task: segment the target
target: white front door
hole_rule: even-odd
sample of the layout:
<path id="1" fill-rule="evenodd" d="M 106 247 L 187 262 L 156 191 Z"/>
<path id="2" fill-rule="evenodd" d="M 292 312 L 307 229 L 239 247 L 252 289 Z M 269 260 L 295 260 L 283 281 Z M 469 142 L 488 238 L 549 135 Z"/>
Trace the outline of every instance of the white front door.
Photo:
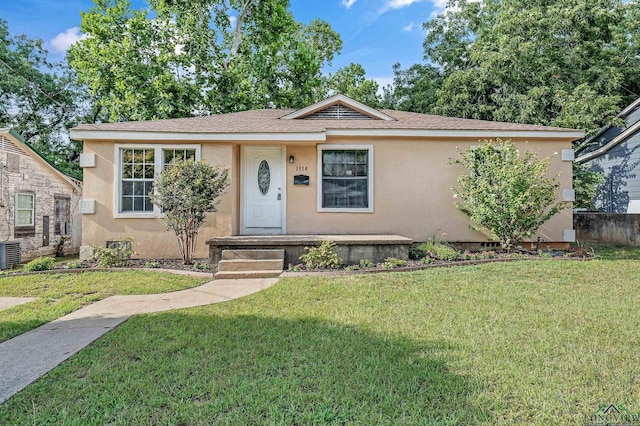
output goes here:
<path id="1" fill-rule="evenodd" d="M 283 234 L 284 170 L 282 147 L 244 147 L 243 174 L 244 180 L 243 213 L 243 219 L 242 233 L 247 235 L 258 234 Z"/>

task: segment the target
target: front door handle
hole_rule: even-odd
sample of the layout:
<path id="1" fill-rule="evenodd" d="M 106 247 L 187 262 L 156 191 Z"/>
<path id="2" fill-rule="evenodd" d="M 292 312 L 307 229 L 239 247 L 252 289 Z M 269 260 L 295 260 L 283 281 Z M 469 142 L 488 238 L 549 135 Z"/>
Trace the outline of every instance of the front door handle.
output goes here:
<path id="1" fill-rule="evenodd" d="M 280 192 L 277 196 L 277 200 L 281 200 L 281 195 Z"/>

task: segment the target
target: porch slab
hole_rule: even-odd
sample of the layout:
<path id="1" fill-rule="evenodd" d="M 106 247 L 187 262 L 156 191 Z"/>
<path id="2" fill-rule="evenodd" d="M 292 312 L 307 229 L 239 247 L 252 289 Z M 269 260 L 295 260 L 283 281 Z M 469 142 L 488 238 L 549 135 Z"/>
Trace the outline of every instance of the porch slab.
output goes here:
<path id="1" fill-rule="evenodd" d="M 306 247 L 318 246 L 325 240 L 332 241 L 337 245 L 336 250 L 339 256 L 344 259 L 345 265 L 358 264 L 361 259 L 367 259 L 377 263 L 382 262 L 387 258 L 391 257 L 403 259 L 407 259 L 409 248 L 413 242 L 411 239 L 397 235 L 274 235 L 262 236 L 234 236 L 215 238 L 205 241 L 209 248 L 209 256 L 211 264 L 216 264 L 221 260 L 222 250 L 235 249 L 282 249 L 285 253 L 285 265 L 302 263 L 299 259 L 302 254 L 306 253 Z"/>

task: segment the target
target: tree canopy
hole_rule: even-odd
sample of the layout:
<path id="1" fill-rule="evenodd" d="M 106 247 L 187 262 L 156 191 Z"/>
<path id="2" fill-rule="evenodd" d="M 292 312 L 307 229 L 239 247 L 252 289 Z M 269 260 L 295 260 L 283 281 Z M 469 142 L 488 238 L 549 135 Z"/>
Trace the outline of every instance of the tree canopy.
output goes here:
<path id="1" fill-rule="evenodd" d="M 68 140 L 68 128 L 74 125 L 83 113 L 82 97 L 72 74 L 63 65 L 50 62 L 47 58 L 48 53 L 39 39 L 30 39 L 25 36 L 12 36 L 9 32 L 6 21 L 0 19 L 0 127 L 11 127 L 23 137 L 25 141 L 61 170 L 79 178 L 81 173 L 76 161 L 81 147 Z"/>
<path id="2" fill-rule="evenodd" d="M 450 0 L 445 12 L 424 23 L 427 34 L 424 42 L 425 64 L 416 64 L 405 70 L 394 66 L 395 88 L 387 92 L 385 102 L 396 108 L 458 117 L 577 128 L 585 130 L 588 136 L 595 133 L 600 127 L 616 121 L 616 115 L 623 106 L 640 96 L 640 8 L 637 0 L 485 0 L 481 2 Z M 589 191 L 578 191 L 577 205 L 587 202 L 592 195 Z M 578 152 L 584 148 L 579 141 L 575 147 Z M 580 181 L 594 181 L 589 177 L 583 176 Z M 584 174 L 585 170 L 575 170 L 576 175 Z"/>
<path id="3" fill-rule="evenodd" d="M 302 107 L 324 96 L 322 67 L 330 63 L 343 44 L 339 36 L 325 21 L 315 20 L 306 25 L 297 22 L 289 10 L 289 0 L 149 0 L 149 9 L 133 10 L 128 0 L 96 0 L 94 8 L 82 14 L 81 29 L 88 37 L 71 47 L 68 60 L 83 83 L 87 85 L 99 104 L 106 110 L 109 121 L 168 118 L 266 108 Z"/>

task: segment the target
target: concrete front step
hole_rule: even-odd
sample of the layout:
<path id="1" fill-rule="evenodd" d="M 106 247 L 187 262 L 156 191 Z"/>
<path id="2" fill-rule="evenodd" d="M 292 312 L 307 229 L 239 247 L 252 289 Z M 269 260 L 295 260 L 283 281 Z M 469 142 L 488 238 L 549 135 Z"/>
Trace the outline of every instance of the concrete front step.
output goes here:
<path id="1" fill-rule="evenodd" d="M 248 259 L 249 260 L 263 260 L 274 259 L 283 261 L 284 257 L 284 249 L 242 249 L 232 250 L 228 249 L 222 251 L 222 260 Z"/>
<path id="2" fill-rule="evenodd" d="M 283 258 L 280 259 L 252 260 L 244 259 L 222 260 L 218 263 L 218 271 L 254 271 L 258 270 L 265 271 L 263 270 L 283 272 Z"/>
<path id="3" fill-rule="evenodd" d="M 274 278 L 280 276 L 282 270 L 278 271 L 270 270 L 256 270 L 254 271 L 219 271 L 214 275 L 214 279 L 236 279 L 259 278 Z"/>

